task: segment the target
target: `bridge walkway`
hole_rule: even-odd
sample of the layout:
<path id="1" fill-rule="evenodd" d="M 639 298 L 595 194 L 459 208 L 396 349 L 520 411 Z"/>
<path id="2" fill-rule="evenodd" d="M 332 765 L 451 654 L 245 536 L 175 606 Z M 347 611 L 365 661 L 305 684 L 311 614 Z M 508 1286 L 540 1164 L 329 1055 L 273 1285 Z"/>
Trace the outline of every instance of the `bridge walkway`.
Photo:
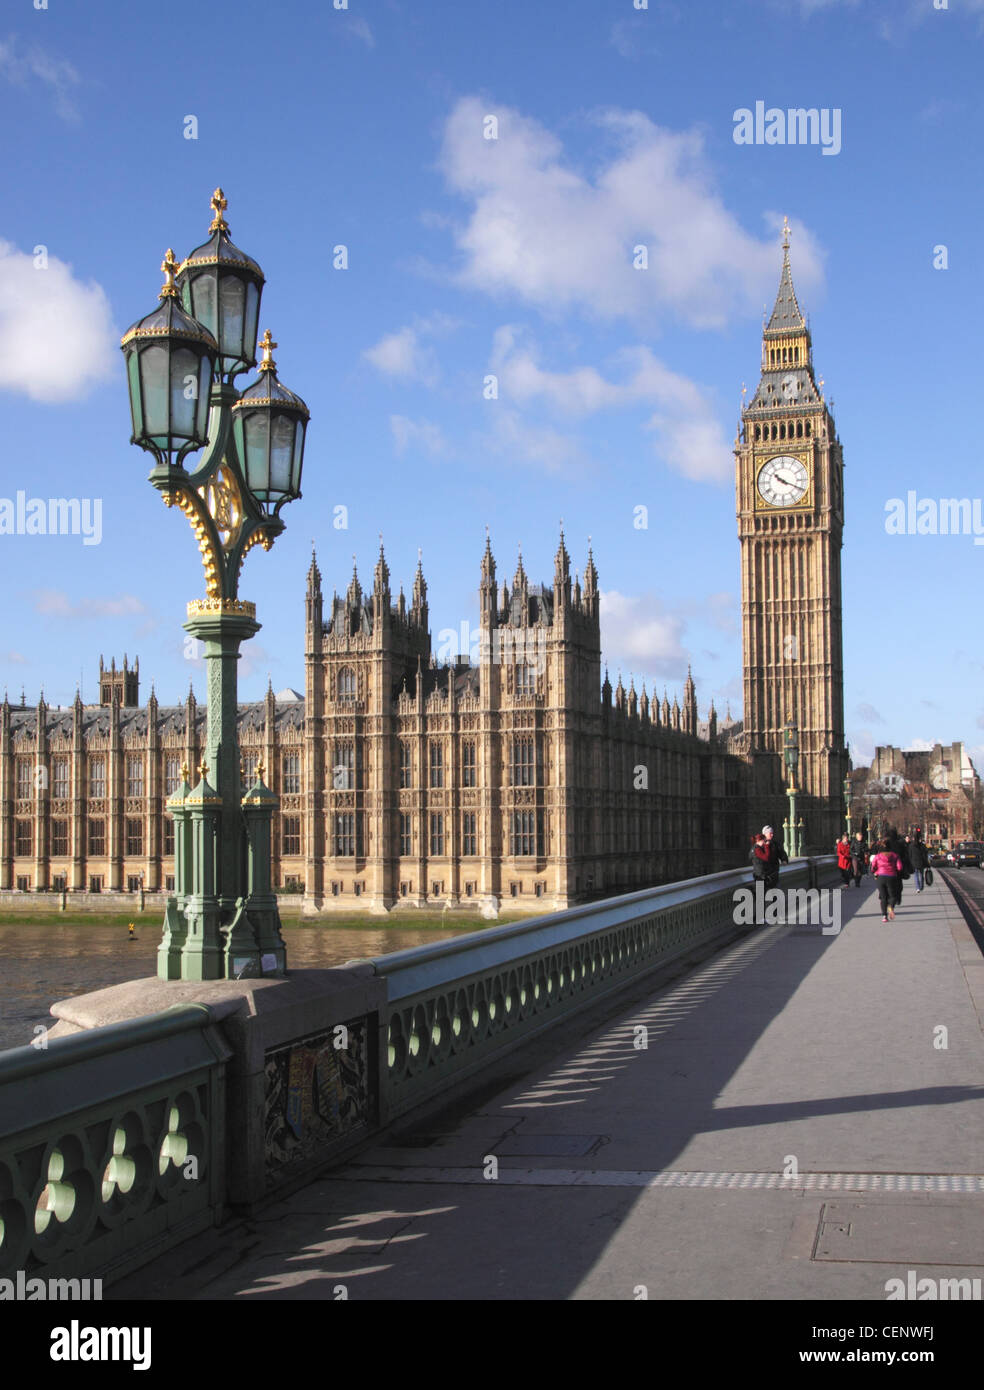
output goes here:
<path id="1" fill-rule="evenodd" d="M 199 1299 L 594 1299 L 885 1299 L 891 1278 L 984 1278 L 984 959 L 940 875 L 933 887 L 918 895 L 909 881 L 896 922 L 883 925 L 872 881 L 843 893 L 843 929 L 836 935 L 783 926 L 761 928 L 670 983 L 624 997 L 601 1022 L 576 1020 L 514 1056 L 482 1094 L 373 1149 L 260 1214 L 195 1239 L 109 1292 L 117 1297 Z"/>

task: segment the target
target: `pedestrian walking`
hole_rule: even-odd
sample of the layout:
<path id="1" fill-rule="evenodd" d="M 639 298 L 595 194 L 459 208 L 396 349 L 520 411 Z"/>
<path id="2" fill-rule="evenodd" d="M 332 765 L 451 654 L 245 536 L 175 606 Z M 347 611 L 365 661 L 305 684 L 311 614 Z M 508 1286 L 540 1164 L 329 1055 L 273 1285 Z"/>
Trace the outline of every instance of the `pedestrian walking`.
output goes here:
<path id="1" fill-rule="evenodd" d="M 848 886 L 852 877 L 852 859 L 850 843 L 847 834 L 842 834 L 836 844 L 836 848 L 838 868 L 841 874 L 843 886 Z"/>
<path id="2" fill-rule="evenodd" d="M 768 863 L 769 855 L 765 848 L 765 838 L 760 831 L 751 837 L 751 847 L 749 853 L 749 859 L 754 880 L 765 880 L 768 875 Z"/>
<path id="3" fill-rule="evenodd" d="M 854 886 L 859 887 L 867 867 L 868 861 L 868 853 L 867 846 L 862 832 L 856 832 L 851 844 L 851 857 L 854 881 Z"/>
<path id="4" fill-rule="evenodd" d="M 765 881 L 766 890 L 778 887 L 780 869 L 780 865 L 789 862 L 788 855 L 782 842 L 776 839 L 774 829 L 771 825 L 765 825 L 762 830 L 768 857 L 767 861 L 768 871 Z"/>
<path id="5" fill-rule="evenodd" d="M 895 915 L 894 908 L 896 904 L 896 883 L 902 872 L 902 861 L 900 856 L 889 849 L 889 842 L 885 840 L 878 843 L 871 857 L 870 866 L 871 873 L 875 876 L 883 913 L 882 922 L 894 920 Z"/>
<path id="6" fill-rule="evenodd" d="M 898 907 L 901 902 L 904 879 L 911 876 L 911 864 L 908 859 L 908 852 L 905 842 L 893 828 L 886 838 L 886 847 L 889 853 L 893 853 L 898 857 L 902 866 L 896 880 L 894 906 Z"/>
<path id="7" fill-rule="evenodd" d="M 929 855 L 921 836 L 921 830 L 917 828 L 909 846 L 909 856 L 912 868 L 912 873 L 915 880 L 917 893 L 922 892 L 924 888 L 924 871 L 929 865 Z"/>

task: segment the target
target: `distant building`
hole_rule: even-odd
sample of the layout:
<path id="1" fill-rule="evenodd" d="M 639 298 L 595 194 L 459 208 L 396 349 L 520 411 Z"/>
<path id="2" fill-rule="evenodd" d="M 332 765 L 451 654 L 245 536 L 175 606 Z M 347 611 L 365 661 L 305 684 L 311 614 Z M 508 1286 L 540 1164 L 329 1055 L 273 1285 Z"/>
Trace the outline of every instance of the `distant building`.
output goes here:
<path id="1" fill-rule="evenodd" d="M 949 843 L 973 837 L 981 826 L 982 789 L 980 778 L 962 741 L 945 745 L 937 743 L 927 750 L 901 750 L 890 745 L 877 747 L 863 784 L 862 796 L 869 813 L 869 819 L 895 824 L 901 833 L 910 833 L 918 826 L 929 843 Z"/>

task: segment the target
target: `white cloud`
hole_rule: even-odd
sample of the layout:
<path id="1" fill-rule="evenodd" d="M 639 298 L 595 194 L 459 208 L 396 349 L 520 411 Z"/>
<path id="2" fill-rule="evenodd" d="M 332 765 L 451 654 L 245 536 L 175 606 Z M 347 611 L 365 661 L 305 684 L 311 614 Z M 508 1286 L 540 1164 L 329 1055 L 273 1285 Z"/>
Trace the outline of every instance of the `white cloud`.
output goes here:
<path id="1" fill-rule="evenodd" d="M 700 609 L 701 616 L 720 632 L 733 635 L 738 629 L 737 615 L 738 605 L 737 595 L 732 592 L 723 591 L 707 596 Z"/>
<path id="2" fill-rule="evenodd" d="M 54 96 L 56 112 L 65 120 L 74 121 L 78 119 L 78 112 L 71 95 L 81 82 L 79 72 L 67 61 L 52 58 L 35 45 L 23 55 L 17 52 L 16 41 L 11 38 L 0 42 L 0 75 L 16 86 L 26 87 L 34 80 L 41 81 Z"/>
<path id="3" fill-rule="evenodd" d="M 654 55 L 660 51 L 651 41 L 652 31 L 651 17 L 638 13 L 634 17 L 618 19 L 612 26 L 609 36 L 609 43 L 623 58 L 634 60 L 645 54 Z"/>
<path id="4" fill-rule="evenodd" d="M 856 715 L 870 724 L 884 724 L 886 721 L 877 709 L 869 703 L 862 703 L 857 706 L 856 711 Z"/>
<path id="5" fill-rule="evenodd" d="M 613 590 L 600 592 L 600 613 L 602 648 L 607 665 L 676 679 L 688 658 L 680 640 L 684 622 L 680 617 L 666 612 L 658 599 L 648 594 L 632 597 Z"/>
<path id="6" fill-rule="evenodd" d="M 730 477 L 733 466 L 732 451 L 703 391 L 695 383 L 664 366 L 647 347 L 627 349 L 616 356 L 622 380 L 607 379 L 594 367 L 578 367 L 562 373 L 540 368 L 535 347 L 518 345 L 519 331 L 508 324 L 495 331 L 491 362 L 505 396 L 523 403 L 540 398 L 565 416 L 578 416 L 609 408 L 624 408 L 637 403 L 653 404 L 658 408 L 645 425 L 655 436 L 657 450 L 671 469 L 693 479 L 721 481 Z"/>
<path id="7" fill-rule="evenodd" d="M 432 384 L 436 379 L 436 362 L 431 351 L 421 347 L 417 333 L 412 327 L 404 327 L 396 332 L 385 336 L 373 347 L 364 352 L 363 357 L 384 374 Z"/>
<path id="8" fill-rule="evenodd" d="M 874 756 L 875 740 L 871 730 L 865 729 L 851 732 L 848 737 L 849 750 L 854 767 L 857 768 L 870 766 Z"/>
<path id="9" fill-rule="evenodd" d="M 349 32 L 363 41 L 369 49 L 375 48 L 375 39 L 371 29 L 368 23 L 364 18 L 359 17 L 350 19 L 348 25 Z"/>
<path id="10" fill-rule="evenodd" d="M 514 110 L 470 97 L 460 100 L 446 122 L 440 162 L 450 187 L 473 205 L 466 222 L 455 231 L 461 261 L 457 276 L 461 283 L 492 293 L 511 293 L 550 312 L 580 308 L 605 319 L 625 316 L 649 323 L 671 316 L 700 328 L 721 327 L 736 313 L 751 315 L 775 292 L 781 262 L 777 235 L 762 242 L 747 234 L 713 188 L 699 131 L 677 133 L 657 126 L 644 113 L 609 110 L 594 114 L 592 121 L 609 135 L 614 153 L 590 174 L 577 169 L 556 135 Z M 810 292 L 819 279 L 819 255 L 811 236 L 794 223 L 797 284 Z M 633 269 L 633 247 L 647 246 L 649 269 Z M 490 114 L 498 119 L 498 139 L 485 140 L 483 121 Z M 777 230 L 782 216 L 770 213 L 767 218 Z"/>
<path id="11" fill-rule="evenodd" d="M 73 601 L 65 591 L 49 589 L 34 590 L 32 597 L 34 611 L 43 616 L 71 619 L 130 616 L 148 612 L 142 600 L 133 595 L 125 594 L 109 599 L 85 598 Z"/>
<path id="12" fill-rule="evenodd" d="M 426 420 L 414 420 L 402 415 L 391 415 L 389 421 L 397 455 L 402 456 L 408 448 L 417 450 L 432 458 L 444 457 L 449 451 L 447 442 L 439 425 Z"/>
<path id="13" fill-rule="evenodd" d="M 437 359 L 433 349 L 422 342 L 423 337 L 445 335 L 457 327 L 457 321 L 443 314 L 436 314 L 427 318 L 419 319 L 382 338 L 377 344 L 363 352 L 363 357 L 383 374 L 409 380 L 418 380 L 428 386 L 435 386 L 440 374 Z"/>
<path id="14" fill-rule="evenodd" d="M 504 457 L 512 464 L 530 463 L 553 473 L 559 473 L 583 464 L 584 458 L 580 445 L 575 439 L 550 427 L 531 423 L 523 419 L 517 412 L 500 406 L 496 411 L 491 429 L 484 438 L 483 444 L 493 455 Z"/>
<path id="15" fill-rule="evenodd" d="M 54 403 L 78 399 L 120 367 L 114 354 L 118 336 L 112 324 L 109 302 L 102 287 L 94 281 L 84 283 L 74 278 L 71 266 L 48 253 L 46 269 L 35 264 L 43 260 L 40 247 L 32 254 L 18 251 L 13 245 L 0 239 L 0 383 L 4 388 L 25 394 L 35 402 Z"/>

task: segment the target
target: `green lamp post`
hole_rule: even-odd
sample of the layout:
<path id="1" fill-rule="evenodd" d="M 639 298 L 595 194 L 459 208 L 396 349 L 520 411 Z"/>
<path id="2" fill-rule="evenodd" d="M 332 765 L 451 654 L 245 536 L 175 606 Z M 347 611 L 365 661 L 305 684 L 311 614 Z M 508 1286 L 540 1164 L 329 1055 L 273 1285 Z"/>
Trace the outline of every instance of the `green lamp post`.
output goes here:
<path id="1" fill-rule="evenodd" d="M 851 825 L 851 799 L 852 789 L 850 775 L 844 779 L 844 794 L 846 810 L 846 830 L 849 840 L 852 834 Z"/>
<path id="2" fill-rule="evenodd" d="M 787 841 L 791 857 L 801 857 L 804 832 L 803 820 L 796 822 L 796 785 L 800 752 L 797 727 L 789 715 L 785 731 L 784 750 L 784 758 L 789 780 L 787 792 L 789 799 L 789 815 L 788 819 L 789 837 Z"/>
<path id="3" fill-rule="evenodd" d="M 258 631 L 254 604 L 238 597 L 239 574 L 246 555 L 257 544 L 268 550 L 284 528 L 281 507 L 299 497 L 308 409 L 302 399 L 278 382 L 272 351 L 277 345 L 266 331 L 257 379 L 240 393 L 234 378 L 255 365 L 260 302 L 264 278 L 259 265 L 232 243 L 224 214 L 227 203 L 221 189 L 214 190 L 209 239 L 178 265 L 170 249 L 163 263 L 165 282 L 157 309 L 133 325 L 123 337 L 133 423 L 132 442 L 151 453 L 155 461 L 149 477 L 168 507 L 177 506 L 189 519 L 203 558 L 207 597 L 189 602 L 185 630 L 204 643 L 208 698 L 206 754 L 193 786 L 187 767 L 168 807 L 175 820 L 175 893 L 167 905 L 157 973 L 164 979 L 216 979 L 285 972 L 286 956 L 271 878 L 271 823 L 277 799 L 264 785 L 262 764 L 248 790 L 241 785 L 237 722 L 237 666 L 240 644 Z M 189 471 L 185 459 L 205 446 L 201 461 Z"/>

